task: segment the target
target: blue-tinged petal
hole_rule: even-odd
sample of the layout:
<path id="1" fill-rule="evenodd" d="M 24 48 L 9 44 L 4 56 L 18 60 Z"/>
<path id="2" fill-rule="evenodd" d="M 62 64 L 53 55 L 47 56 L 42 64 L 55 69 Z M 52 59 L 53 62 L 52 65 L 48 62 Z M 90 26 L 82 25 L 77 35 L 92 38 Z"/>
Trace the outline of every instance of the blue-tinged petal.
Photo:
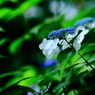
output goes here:
<path id="1" fill-rule="evenodd" d="M 55 39 L 56 38 L 65 36 L 69 34 L 74 35 L 75 33 L 75 28 L 71 27 L 67 27 L 67 28 L 56 30 L 49 33 L 48 38 L 51 39 Z"/>
<path id="2" fill-rule="evenodd" d="M 56 65 L 58 62 L 56 59 L 46 59 L 43 64 L 44 67 L 48 67 Z"/>
<path id="3" fill-rule="evenodd" d="M 83 26 L 86 24 L 94 21 L 94 18 L 90 17 L 89 17 L 82 19 L 76 22 L 74 26 L 74 27 Z"/>

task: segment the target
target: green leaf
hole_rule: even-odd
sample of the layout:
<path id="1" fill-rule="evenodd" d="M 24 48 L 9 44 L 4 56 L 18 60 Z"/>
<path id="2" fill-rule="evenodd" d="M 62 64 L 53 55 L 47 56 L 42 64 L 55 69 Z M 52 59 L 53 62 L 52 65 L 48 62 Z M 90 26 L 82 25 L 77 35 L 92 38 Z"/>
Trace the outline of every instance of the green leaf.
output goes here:
<path id="1" fill-rule="evenodd" d="M 61 81 L 64 76 L 64 72 L 68 64 L 69 65 L 71 64 L 68 62 L 73 54 L 72 49 L 73 48 L 68 48 L 66 49 L 62 51 L 61 50 L 61 54 L 60 52 L 57 58 L 60 64 L 60 80 L 61 78 Z"/>
<path id="2" fill-rule="evenodd" d="M 4 8 L 0 9 L 0 19 L 4 18 L 5 16 L 12 12 L 12 9 L 8 8 Z"/>
<path id="3" fill-rule="evenodd" d="M 8 41 L 10 39 L 8 38 L 2 38 L 4 39 L 0 39 L 0 45 L 2 45 Z"/>
<path id="4" fill-rule="evenodd" d="M 73 48 L 68 48 L 60 52 L 57 58 L 59 63 L 63 63 L 66 59 L 68 56 L 69 58 L 69 54 L 72 49 Z"/>
<path id="5" fill-rule="evenodd" d="M 64 70 L 68 71 L 75 66 L 82 64 L 84 63 L 76 63 L 76 64 L 69 66 Z"/>
<path id="6" fill-rule="evenodd" d="M 22 72 L 23 71 L 15 71 L 6 73 L 0 75 L 0 78 L 2 78 L 12 75 L 16 75 L 21 76 Z"/>
<path id="7" fill-rule="evenodd" d="M 32 93 L 36 92 L 37 93 L 34 89 L 29 87 L 17 85 L 13 85 L 15 86 L 12 86 L 12 88 L 6 90 L 0 93 L 0 95 L 20 95 L 20 93 L 25 92 L 32 92 Z"/>
<path id="8" fill-rule="evenodd" d="M 8 87 L 4 89 L 0 92 L 0 95 L 4 95 L 2 94 L 12 90 L 17 89 L 16 87 L 17 87 L 20 82 L 27 79 L 31 78 L 33 77 L 26 77 L 28 78 L 24 78 L 15 83 Z M 3 94 L 6 95 L 13 95 L 11 94 Z M 13 91 L 13 93 L 14 93 L 14 92 Z"/>
<path id="9" fill-rule="evenodd" d="M 5 58 L 10 59 L 8 57 L 1 55 L 0 54 L 0 58 Z"/>
<path id="10" fill-rule="evenodd" d="M 21 5 L 15 9 L 13 10 L 14 9 L 5 8 L 1 9 L 0 12 L 0 17 L 2 20 L 2 18 L 6 20 L 4 21 L 9 21 L 17 17 L 18 15 L 19 17 L 22 13 L 22 16 L 26 10 L 31 7 L 37 4 L 43 0 L 26 0 L 25 2 L 21 3 Z"/>
<path id="11" fill-rule="evenodd" d="M 16 18 L 16 17 L 21 15 L 21 11 L 18 7 L 17 9 L 13 10 L 7 14 L 6 14 L 4 19 L 5 19 L 6 22 L 11 20 L 15 18 Z"/>
<path id="12" fill-rule="evenodd" d="M 20 47 L 24 41 L 24 39 L 25 38 L 22 37 L 18 38 L 10 44 L 9 49 L 10 53 L 15 54 L 16 54 L 17 51 Z"/>
<path id="13" fill-rule="evenodd" d="M 19 8 L 25 11 L 30 7 L 31 7 L 37 4 L 43 0 L 27 0 L 21 4 Z"/>

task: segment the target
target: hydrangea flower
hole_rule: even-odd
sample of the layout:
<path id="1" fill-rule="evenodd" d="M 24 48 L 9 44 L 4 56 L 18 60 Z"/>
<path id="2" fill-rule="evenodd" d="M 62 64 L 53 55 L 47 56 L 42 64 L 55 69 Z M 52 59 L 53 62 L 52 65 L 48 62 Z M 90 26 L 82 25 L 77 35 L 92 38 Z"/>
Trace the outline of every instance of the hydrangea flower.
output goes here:
<path id="1" fill-rule="evenodd" d="M 81 44 L 86 34 L 90 31 L 87 28 L 95 28 L 95 21 L 94 18 L 88 17 L 88 18 L 85 18 L 76 22 L 74 26 L 76 27 L 77 34 L 79 30 L 82 30 L 82 32 L 78 35 L 78 37 L 74 40 L 73 46 L 75 49 L 77 53 L 79 49 L 81 48 Z M 88 27 L 86 28 L 86 27 Z"/>
<path id="2" fill-rule="evenodd" d="M 62 45 L 62 50 L 66 49 L 67 48 L 71 46 L 63 39 L 61 40 L 60 40 L 59 44 Z M 74 37 L 70 36 L 69 38 L 69 34 L 66 38 L 66 39 L 68 42 Z"/>
<path id="3" fill-rule="evenodd" d="M 50 32 L 48 36 L 49 40 L 48 41 L 45 37 L 43 40 L 43 41 L 39 46 L 39 47 L 42 51 L 45 56 L 49 59 L 49 58 L 53 57 L 53 55 L 60 52 L 60 50 L 63 50 L 69 47 L 71 47 L 71 45 L 73 46 L 77 53 L 78 51 L 81 47 L 81 44 L 85 36 L 89 31 L 85 26 L 89 27 L 87 28 L 91 28 L 95 27 L 95 22 L 94 18 L 87 17 L 89 18 L 85 18 L 81 20 L 79 20 L 79 21 L 75 23 L 74 27 L 70 27 L 62 29 L 51 31 L 53 32 Z M 69 44 L 68 44 L 75 36 L 76 38 L 73 43 Z M 80 30 L 83 32 L 79 33 L 79 31 Z M 61 48 L 58 47 L 61 46 Z"/>
<path id="4" fill-rule="evenodd" d="M 58 46 L 59 40 L 58 38 L 53 40 L 54 39 L 50 40 L 52 39 L 48 40 L 45 38 L 44 37 L 43 41 L 39 46 L 39 47 L 42 51 L 45 56 L 49 59 L 52 57 L 53 57 L 53 55 L 59 52 L 60 52 L 60 50 Z"/>
<path id="5" fill-rule="evenodd" d="M 73 44 L 74 49 L 75 47 L 75 49 L 77 53 L 80 48 L 81 48 L 81 44 L 84 39 L 85 35 L 90 31 L 83 26 L 78 26 L 76 30 L 78 34 L 79 29 L 80 30 L 82 30 L 82 31 L 77 37 L 74 41 Z"/>
<path id="6" fill-rule="evenodd" d="M 61 40 L 59 40 L 60 37 L 64 38 L 62 37 L 69 35 L 74 35 L 75 31 L 75 28 L 71 27 L 69 27 L 67 28 L 61 29 L 50 32 L 48 36 L 49 40 L 48 41 L 45 37 L 42 42 L 39 46 L 39 47 L 42 51 L 45 56 L 49 59 L 53 57 L 53 55 L 60 52 L 59 44 L 60 45 L 62 46 L 62 50 L 68 47 L 69 46 L 67 42 L 65 40 L 63 43 L 63 40 L 61 44 Z M 68 41 L 70 37 L 71 40 L 70 36 L 69 38 L 67 36 L 67 39 Z"/>

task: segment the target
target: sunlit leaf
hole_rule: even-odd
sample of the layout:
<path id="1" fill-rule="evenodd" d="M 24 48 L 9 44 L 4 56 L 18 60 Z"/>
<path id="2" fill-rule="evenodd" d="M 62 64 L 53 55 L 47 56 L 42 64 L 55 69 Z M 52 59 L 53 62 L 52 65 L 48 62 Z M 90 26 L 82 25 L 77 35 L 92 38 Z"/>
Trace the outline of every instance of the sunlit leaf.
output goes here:
<path id="1" fill-rule="evenodd" d="M 22 13 L 20 9 L 18 8 L 14 10 L 13 10 L 4 16 L 7 18 L 3 18 L 7 20 L 5 21 L 9 21 L 14 18 L 21 15 Z"/>
<path id="2" fill-rule="evenodd" d="M 21 4 L 19 8 L 23 10 L 21 11 L 24 11 L 30 7 L 31 6 L 33 6 L 37 4 L 43 0 L 26 0 L 25 2 Z"/>
<path id="3" fill-rule="evenodd" d="M 21 37 L 17 39 L 10 44 L 9 49 L 10 53 L 15 54 L 20 47 L 24 41 L 24 39 L 25 38 Z"/>
<path id="4" fill-rule="evenodd" d="M 0 0 L 0 5 L 1 5 L 7 1 L 8 0 Z"/>
<path id="5" fill-rule="evenodd" d="M 4 8 L 0 9 L 0 19 L 4 18 L 5 16 L 12 12 L 12 9 L 8 8 Z M 5 0 L 3 0 L 3 1 L 4 1 Z"/>

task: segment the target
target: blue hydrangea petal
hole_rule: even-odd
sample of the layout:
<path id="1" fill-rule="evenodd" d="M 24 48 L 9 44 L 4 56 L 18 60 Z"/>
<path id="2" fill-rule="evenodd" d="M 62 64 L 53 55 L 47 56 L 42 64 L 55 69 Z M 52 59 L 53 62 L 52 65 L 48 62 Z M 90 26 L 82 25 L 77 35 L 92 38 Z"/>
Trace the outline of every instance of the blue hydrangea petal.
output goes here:
<path id="1" fill-rule="evenodd" d="M 83 26 L 87 23 L 95 21 L 94 20 L 94 18 L 90 17 L 86 17 L 88 18 L 85 18 L 76 22 L 74 26 L 74 27 L 81 26 L 79 25 Z"/>
<path id="2" fill-rule="evenodd" d="M 71 35 L 75 33 L 75 28 L 71 27 L 66 28 L 62 29 L 61 29 L 50 32 L 48 36 L 49 39 L 54 39 L 59 37 L 63 37 L 65 35 L 71 34 Z"/>
<path id="3" fill-rule="evenodd" d="M 44 62 L 43 67 L 48 67 L 56 65 L 58 62 L 56 59 L 46 59 Z"/>

